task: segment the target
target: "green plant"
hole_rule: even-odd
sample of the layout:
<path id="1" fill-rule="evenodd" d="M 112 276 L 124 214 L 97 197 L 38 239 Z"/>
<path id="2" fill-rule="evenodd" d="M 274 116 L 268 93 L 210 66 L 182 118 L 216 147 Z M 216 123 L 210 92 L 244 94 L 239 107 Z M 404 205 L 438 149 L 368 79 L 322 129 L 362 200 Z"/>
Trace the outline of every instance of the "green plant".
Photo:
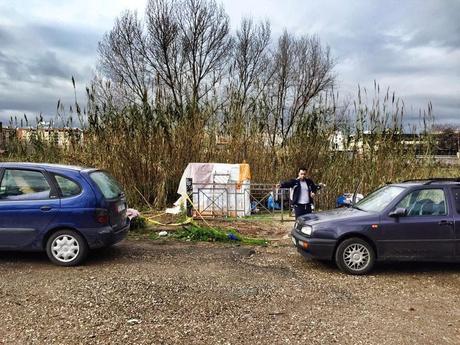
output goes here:
<path id="1" fill-rule="evenodd" d="M 229 230 L 215 228 L 204 226 L 199 225 L 194 222 L 192 223 L 182 227 L 183 228 L 173 234 L 176 238 L 189 240 L 194 241 L 217 242 L 240 242 L 245 244 L 254 245 L 267 245 L 267 241 L 263 239 L 247 238 L 239 234 L 236 230 L 232 229 L 227 229 Z"/>
<path id="2" fill-rule="evenodd" d="M 138 217 L 133 218 L 130 223 L 130 230 L 133 231 L 137 231 L 144 230 L 147 226 L 147 221 L 145 217 L 141 216 L 136 216 Z"/>

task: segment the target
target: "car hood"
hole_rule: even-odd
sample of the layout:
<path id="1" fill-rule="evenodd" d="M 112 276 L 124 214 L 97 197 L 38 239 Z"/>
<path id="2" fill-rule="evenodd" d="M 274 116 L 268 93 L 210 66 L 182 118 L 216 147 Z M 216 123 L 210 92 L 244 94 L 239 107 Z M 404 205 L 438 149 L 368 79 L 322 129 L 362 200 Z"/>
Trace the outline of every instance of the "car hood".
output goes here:
<path id="1" fill-rule="evenodd" d="M 312 225 L 318 224 L 326 222 L 347 220 L 359 218 L 364 217 L 369 215 L 369 213 L 364 211 L 352 208 L 341 208 L 327 211 L 323 211 L 302 216 L 299 218 L 299 222 L 302 223 Z"/>

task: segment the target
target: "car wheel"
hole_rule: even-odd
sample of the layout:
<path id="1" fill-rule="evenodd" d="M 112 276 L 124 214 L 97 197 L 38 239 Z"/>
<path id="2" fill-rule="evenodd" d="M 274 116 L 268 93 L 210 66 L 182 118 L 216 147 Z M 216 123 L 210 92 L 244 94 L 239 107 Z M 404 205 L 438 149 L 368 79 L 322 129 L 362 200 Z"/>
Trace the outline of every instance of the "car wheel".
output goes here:
<path id="1" fill-rule="evenodd" d="M 348 274 L 361 275 L 368 273 L 373 268 L 375 261 L 375 252 L 371 245 L 366 241 L 359 238 L 350 238 L 341 242 L 337 248 L 335 256 L 335 261 L 338 267 L 344 272 Z"/>
<path id="2" fill-rule="evenodd" d="M 87 256 L 88 248 L 87 244 L 84 238 L 76 232 L 72 230 L 60 230 L 50 236 L 46 245 L 46 251 L 49 258 L 53 263 L 62 266 L 74 266 L 80 264 L 85 258 Z"/>

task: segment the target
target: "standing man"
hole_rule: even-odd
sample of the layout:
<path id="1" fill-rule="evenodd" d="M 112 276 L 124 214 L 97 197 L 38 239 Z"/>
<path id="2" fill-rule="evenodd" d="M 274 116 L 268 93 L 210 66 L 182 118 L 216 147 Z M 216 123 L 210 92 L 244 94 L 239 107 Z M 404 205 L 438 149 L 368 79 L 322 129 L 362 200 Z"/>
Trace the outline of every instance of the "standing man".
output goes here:
<path id="1" fill-rule="evenodd" d="M 292 188 L 291 201 L 294 208 L 295 214 L 296 219 L 304 214 L 308 214 L 312 212 L 313 197 L 318 189 L 318 186 L 309 178 L 307 178 L 307 170 L 304 168 L 300 168 L 298 174 L 298 178 L 285 181 L 279 184 L 279 187 L 284 188 Z"/>

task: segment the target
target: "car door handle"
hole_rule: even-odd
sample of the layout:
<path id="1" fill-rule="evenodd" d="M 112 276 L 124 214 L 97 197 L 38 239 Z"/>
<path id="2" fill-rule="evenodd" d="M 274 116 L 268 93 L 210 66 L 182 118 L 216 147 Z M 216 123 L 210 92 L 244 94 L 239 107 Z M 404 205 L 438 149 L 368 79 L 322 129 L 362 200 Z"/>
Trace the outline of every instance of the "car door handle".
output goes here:
<path id="1" fill-rule="evenodd" d="M 50 206 L 46 206 L 48 205 L 40 207 L 40 210 L 43 211 L 49 211 L 53 208 Z"/>
<path id="2" fill-rule="evenodd" d="M 442 220 L 437 223 L 440 225 L 453 225 L 453 222 L 451 221 L 446 220 Z"/>

